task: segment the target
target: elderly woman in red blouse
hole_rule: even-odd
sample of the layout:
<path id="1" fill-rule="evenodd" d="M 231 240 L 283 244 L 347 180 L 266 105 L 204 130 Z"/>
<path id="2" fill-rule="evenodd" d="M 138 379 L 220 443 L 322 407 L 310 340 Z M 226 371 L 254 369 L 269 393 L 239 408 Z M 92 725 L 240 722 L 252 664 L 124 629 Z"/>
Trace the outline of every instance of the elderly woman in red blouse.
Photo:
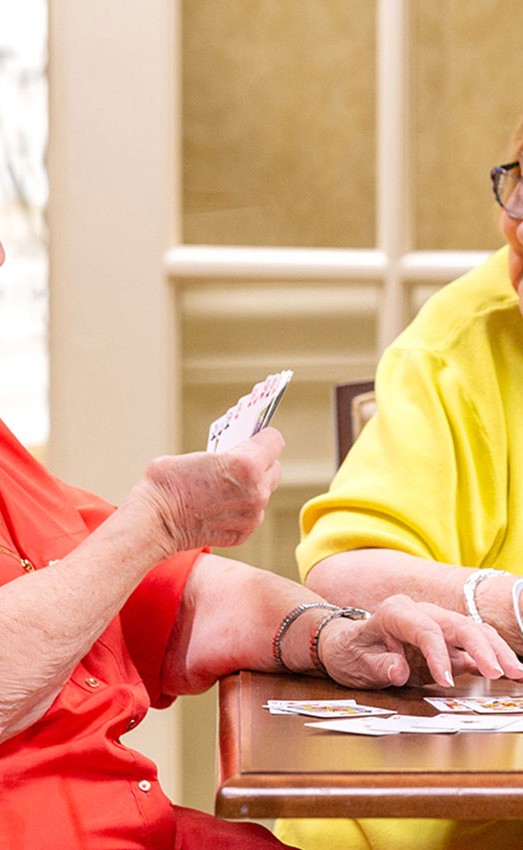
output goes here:
<path id="1" fill-rule="evenodd" d="M 327 674 L 346 686 L 404 685 L 412 675 L 426 674 L 442 685 L 451 685 L 454 673 L 473 669 L 488 677 L 523 677 L 523 667 L 503 640 L 460 615 L 398 596 L 385 601 L 368 620 L 355 609 L 338 609 L 304 587 L 273 574 L 209 552 L 208 546 L 232 546 L 245 540 L 262 520 L 264 507 L 280 479 L 281 434 L 271 427 L 221 456 L 203 453 L 154 459 L 118 510 L 91 494 L 63 483 L 34 460 L 0 421 L 0 830 L 2 850 L 139 850 L 188 850 L 283 847 L 282 843 L 260 825 L 223 822 L 208 815 L 173 805 L 160 788 L 154 763 L 120 743 L 120 736 L 141 721 L 150 706 L 165 707 L 179 694 L 202 692 L 221 676 L 240 668 Z M 407 660 L 402 641 L 419 649 L 417 661 Z M 310 657 L 310 633 L 321 634 Z"/>

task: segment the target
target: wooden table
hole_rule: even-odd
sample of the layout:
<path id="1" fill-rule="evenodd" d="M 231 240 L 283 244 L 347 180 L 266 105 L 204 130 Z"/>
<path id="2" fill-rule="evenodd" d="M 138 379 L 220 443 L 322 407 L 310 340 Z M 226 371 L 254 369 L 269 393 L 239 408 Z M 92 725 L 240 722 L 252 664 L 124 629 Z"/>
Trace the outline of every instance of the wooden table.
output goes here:
<path id="1" fill-rule="evenodd" d="M 386 707 L 405 714 L 432 715 L 438 712 L 421 698 L 431 695 L 470 696 L 507 693 L 523 695 L 523 687 L 504 680 L 490 683 L 472 676 L 459 681 L 457 688 L 445 690 L 436 686 L 378 691 L 349 691 L 321 679 L 241 672 L 227 677 L 220 683 L 218 788 L 215 813 L 225 818 L 326 817 L 445 817 L 464 819 L 523 818 L 523 734 L 405 734 L 383 737 L 367 737 L 324 731 L 303 725 L 314 718 L 270 715 L 262 706 L 269 699 L 290 699 L 355 698 L 358 702 Z"/>

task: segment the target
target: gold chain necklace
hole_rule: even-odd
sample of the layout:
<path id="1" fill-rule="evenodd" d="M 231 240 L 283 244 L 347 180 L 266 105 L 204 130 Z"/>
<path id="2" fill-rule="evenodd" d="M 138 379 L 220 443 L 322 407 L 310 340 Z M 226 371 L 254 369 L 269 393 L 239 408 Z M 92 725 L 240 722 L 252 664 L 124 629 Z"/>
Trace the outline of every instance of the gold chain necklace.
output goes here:
<path id="1" fill-rule="evenodd" d="M 20 555 L 0 545 L 0 552 L 1 552 L 14 558 L 19 562 L 25 572 L 30 572 L 35 571 L 35 567 L 28 559 L 20 557 Z"/>

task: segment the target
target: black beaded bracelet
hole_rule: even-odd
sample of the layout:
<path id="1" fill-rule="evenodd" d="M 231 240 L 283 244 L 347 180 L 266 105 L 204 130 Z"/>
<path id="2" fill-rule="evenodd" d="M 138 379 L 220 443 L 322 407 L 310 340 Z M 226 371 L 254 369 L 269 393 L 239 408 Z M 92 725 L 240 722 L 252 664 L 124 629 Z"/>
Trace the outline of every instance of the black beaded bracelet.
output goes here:
<path id="1" fill-rule="evenodd" d="M 331 621 L 336 618 L 343 617 L 353 620 L 368 620 L 371 616 L 370 612 L 363 609 L 350 607 L 340 608 L 325 617 L 316 627 L 311 633 L 309 648 L 311 659 L 314 665 L 324 676 L 329 677 L 329 673 L 320 658 L 318 650 L 319 640 L 321 634 L 325 626 Z"/>
<path id="2" fill-rule="evenodd" d="M 291 670 L 285 664 L 282 657 L 282 640 L 286 632 L 290 626 L 301 614 L 310 609 L 315 608 L 326 608 L 336 612 L 342 611 L 341 607 L 325 602 L 313 602 L 311 603 L 302 603 L 295 608 L 285 617 L 274 635 L 272 642 L 272 651 L 274 659 L 280 668 L 285 671 L 291 673 L 296 672 Z"/>

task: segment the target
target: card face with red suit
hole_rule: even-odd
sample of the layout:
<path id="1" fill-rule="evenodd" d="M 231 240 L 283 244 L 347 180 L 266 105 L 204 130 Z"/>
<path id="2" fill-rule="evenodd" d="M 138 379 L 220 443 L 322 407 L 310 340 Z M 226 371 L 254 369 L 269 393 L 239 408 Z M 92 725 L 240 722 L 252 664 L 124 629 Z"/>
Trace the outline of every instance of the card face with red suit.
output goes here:
<path id="1" fill-rule="evenodd" d="M 285 370 L 279 373 L 269 375 L 265 380 L 254 385 L 250 393 L 240 398 L 233 407 L 211 424 L 208 437 L 207 452 L 220 452 L 227 451 L 269 425 L 286 388 L 294 373 L 290 370 Z"/>

